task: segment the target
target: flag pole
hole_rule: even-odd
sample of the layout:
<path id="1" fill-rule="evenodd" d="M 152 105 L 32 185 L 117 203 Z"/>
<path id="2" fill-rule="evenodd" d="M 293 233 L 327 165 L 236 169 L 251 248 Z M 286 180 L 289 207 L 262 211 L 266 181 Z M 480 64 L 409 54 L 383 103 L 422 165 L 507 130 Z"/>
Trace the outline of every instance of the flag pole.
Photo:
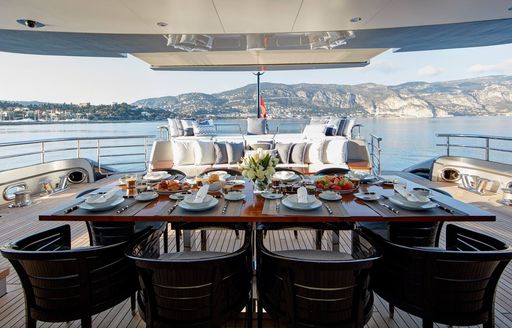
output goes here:
<path id="1" fill-rule="evenodd" d="M 256 73 L 252 73 L 257 76 L 257 118 L 261 118 L 261 112 L 260 93 L 260 76 L 264 74 L 264 72 L 259 71 Z"/>

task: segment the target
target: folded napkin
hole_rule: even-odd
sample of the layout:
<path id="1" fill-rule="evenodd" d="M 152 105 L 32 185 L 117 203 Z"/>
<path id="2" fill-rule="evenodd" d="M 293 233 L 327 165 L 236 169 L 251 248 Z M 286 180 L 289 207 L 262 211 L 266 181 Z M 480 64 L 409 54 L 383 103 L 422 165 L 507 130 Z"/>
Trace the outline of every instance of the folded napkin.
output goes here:
<path id="1" fill-rule="evenodd" d="M 308 195 L 307 191 L 305 187 L 299 187 L 297 191 L 297 199 L 298 203 L 307 203 L 308 201 Z"/>
<path id="2" fill-rule="evenodd" d="M 112 189 L 100 196 L 92 198 L 93 199 L 88 199 L 85 201 L 89 204 L 100 204 L 105 203 L 109 201 L 116 196 L 118 190 L 116 189 Z"/>
<path id="3" fill-rule="evenodd" d="M 421 200 L 415 195 L 408 191 L 405 186 L 399 185 L 395 185 L 394 188 L 395 191 L 399 194 L 406 199 L 411 202 L 420 202 L 423 200 Z"/>
<path id="4" fill-rule="evenodd" d="M 203 185 L 198 191 L 195 196 L 195 198 L 193 201 L 193 203 L 202 203 L 207 195 L 209 189 L 209 185 Z"/>

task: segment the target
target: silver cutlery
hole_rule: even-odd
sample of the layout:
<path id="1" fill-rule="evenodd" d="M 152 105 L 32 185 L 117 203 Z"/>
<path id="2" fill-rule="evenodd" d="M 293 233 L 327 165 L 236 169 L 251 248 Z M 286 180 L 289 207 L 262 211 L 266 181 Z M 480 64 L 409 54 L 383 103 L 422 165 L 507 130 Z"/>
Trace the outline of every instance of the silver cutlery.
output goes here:
<path id="1" fill-rule="evenodd" d="M 454 210 L 443 205 L 436 201 L 435 199 L 431 198 L 429 199 L 436 204 L 438 208 L 447 212 L 451 214 L 455 214 L 455 212 Z"/>
<path id="2" fill-rule="evenodd" d="M 327 210 L 330 215 L 334 214 L 333 213 L 332 208 L 331 210 L 330 206 L 323 202 L 322 203 Z"/>
<path id="3" fill-rule="evenodd" d="M 76 205 L 72 207 L 65 210 L 64 209 L 64 214 L 68 214 L 78 209 L 79 207 L 80 206 Z"/>
<path id="4" fill-rule="evenodd" d="M 399 211 L 396 209 L 390 206 L 389 205 L 379 201 L 378 203 L 382 206 L 388 209 L 396 214 L 399 214 Z"/>
<path id="5" fill-rule="evenodd" d="M 279 213 L 280 209 L 281 201 L 278 197 L 278 199 L 276 199 L 276 203 L 275 208 L 276 208 L 276 212 Z"/>
<path id="6" fill-rule="evenodd" d="M 221 211 L 221 214 L 226 214 L 227 209 L 229 204 L 229 200 L 226 200 L 225 198 L 225 203 Z"/>
<path id="7" fill-rule="evenodd" d="M 177 200 L 173 206 L 174 207 L 172 207 L 168 210 L 168 214 L 171 214 L 178 206 L 180 202 L 180 200 Z"/>
<path id="8" fill-rule="evenodd" d="M 125 211 L 130 207 L 136 203 L 132 203 L 132 204 L 127 205 L 123 207 L 116 211 L 117 214 L 119 214 Z"/>

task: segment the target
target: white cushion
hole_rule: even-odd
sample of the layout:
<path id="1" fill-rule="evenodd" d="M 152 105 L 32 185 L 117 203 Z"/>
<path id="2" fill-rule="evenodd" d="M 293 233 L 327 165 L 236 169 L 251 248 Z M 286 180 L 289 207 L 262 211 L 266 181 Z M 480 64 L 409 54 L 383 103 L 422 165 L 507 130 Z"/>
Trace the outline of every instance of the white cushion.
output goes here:
<path id="1" fill-rule="evenodd" d="M 325 136 L 325 127 L 324 125 L 314 124 L 316 125 L 309 124 L 305 126 L 303 133 L 304 138 L 311 138 L 321 136 Z"/>
<path id="2" fill-rule="evenodd" d="M 344 138 L 337 138 L 326 141 L 326 144 L 324 154 L 324 163 L 331 164 L 342 164 L 346 163 L 346 156 L 347 140 Z"/>
<path id="3" fill-rule="evenodd" d="M 194 151 L 194 164 L 197 165 L 212 164 L 215 162 L 215 158 L 214 141 L 202 141 L 198 140 L 193 143 Z"/>
<path id="4" fill-rule="evenodd" d="M 344 126 L 342 135 L 350 138 L 351 136 L 351 131 L 354 125 L 355 125 L 355 121 L 354 119 L 350 119 L 346 121 Z"/>
<path id="5" fill-rule="evenodd" d="M 173 160 L 175 165 L 192 165 L 195 163 L 194 152 L 194 142 L 188 141 L 173 141 Z"/>
<path id="6" fill-rule="evenodd" d="M 326 140 L 324 139 L 319 139 L 313 141 L 307 145 L 305 155 L 305 163 L 322 164 L 323 164 L 323 155 L 325 147 Z"/>
<path id="7" fill-rule="evenodd" d="M 196 121 L 189 119 L 182 119 L 181 122 L 183 128 L 185 129 L 189 128 L 193 128 L 193 123 Z"/>
<path id="8" fill-rule="evenodd" d="M 172 119 L 168 118 L 169 128 L 169 132 L 171 137 L 176 137 L 180 136 L 180 133 L 178 125 L 176 119 Z"/>

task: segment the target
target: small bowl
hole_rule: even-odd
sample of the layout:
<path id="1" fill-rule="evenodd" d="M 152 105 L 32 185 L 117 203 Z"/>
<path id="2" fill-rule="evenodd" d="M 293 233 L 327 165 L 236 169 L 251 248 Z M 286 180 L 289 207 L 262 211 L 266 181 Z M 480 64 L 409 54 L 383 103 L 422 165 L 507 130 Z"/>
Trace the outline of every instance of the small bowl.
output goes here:
<path id="1" fill-rule="evenodd" d="M 208 191 L 209 189 L 209 192 L 216 192 L 220 191 L 225 184 L 226 182 L 224 180 L 220 180 L 207 185 L 209 185 Z"/>
<path id="2" fill-rule="evenodd" d="M 413 188 L 413 190 L 412 192 L 414 195 L 427 197 L 431 195 L 431 191 L 429 189 L 423 188 Z"/>

